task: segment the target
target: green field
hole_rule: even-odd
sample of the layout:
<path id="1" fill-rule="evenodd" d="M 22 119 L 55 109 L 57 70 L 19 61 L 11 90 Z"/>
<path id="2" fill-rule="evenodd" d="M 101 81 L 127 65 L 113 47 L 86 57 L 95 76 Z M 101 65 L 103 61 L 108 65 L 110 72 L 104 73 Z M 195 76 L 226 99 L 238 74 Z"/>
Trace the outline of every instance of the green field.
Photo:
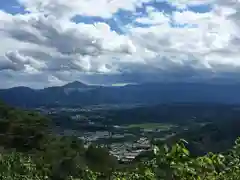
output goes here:
<path id="1" fill-rule="evenodd" d="M 159 129 L 166 130 L 171 128 L 175 126 L 171 124 L 155 123 L 145 123 L 141 124 L 131 124 L 125 127 L 128 128 L 135 128 L 150 129 Z"/>

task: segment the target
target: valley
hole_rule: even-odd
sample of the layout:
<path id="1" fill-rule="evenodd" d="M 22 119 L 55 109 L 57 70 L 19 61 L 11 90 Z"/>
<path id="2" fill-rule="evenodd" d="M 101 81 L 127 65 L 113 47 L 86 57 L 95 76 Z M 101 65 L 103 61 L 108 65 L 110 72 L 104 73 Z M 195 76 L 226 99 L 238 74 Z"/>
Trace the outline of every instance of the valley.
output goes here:
<path id="1" fill-rule="evenodd" d="M 74 107 L 38 108 L 36 110 L 48 116 L 52 119 L 52 127 L 55 132 L 64 136 L 74 136 L 84 141 L 85 148 L 92 144 L 96 144 L 107 148 L 111 154 L 115 156 L 119 160 L 126 162 L 131 161 L 144 152 L 151 150 L 152 145 L 159 142 L 172 144 L 181 138 L 183 138 L 190 142 L 188 143 L 193 155 L 202 155 L 209 151 L 218 152 L 224 151 L 231 147 L 235 139 L 240 133 L 234 131 L 230 132 L 228 136 L 222 135 L 217 131 L 227 130 L 228 125 L 233 123 L 237 124 L 240 117 L 239 105 L 203 104 L 175 104 L 147 106 L 137 104 L 137 105 L 126 106 L 106 105 Z M 214 136 L 219 136 L 217 141 Z"/>

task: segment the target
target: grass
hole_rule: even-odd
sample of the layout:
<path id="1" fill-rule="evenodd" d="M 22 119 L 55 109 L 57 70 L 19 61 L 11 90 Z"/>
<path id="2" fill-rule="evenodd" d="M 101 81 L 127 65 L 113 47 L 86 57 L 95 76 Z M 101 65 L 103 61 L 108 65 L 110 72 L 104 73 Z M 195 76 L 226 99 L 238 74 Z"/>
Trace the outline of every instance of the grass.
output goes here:
<path id="1" fill-rule="evenodd" d="M 171 128 L 174 126 L 171 124 L 155 123 L 144 123 L 140 124 L 131 124 L 125 127 L 128 128 L 135 128 L 150 129 L 159 129 L 166 130 Z"/>

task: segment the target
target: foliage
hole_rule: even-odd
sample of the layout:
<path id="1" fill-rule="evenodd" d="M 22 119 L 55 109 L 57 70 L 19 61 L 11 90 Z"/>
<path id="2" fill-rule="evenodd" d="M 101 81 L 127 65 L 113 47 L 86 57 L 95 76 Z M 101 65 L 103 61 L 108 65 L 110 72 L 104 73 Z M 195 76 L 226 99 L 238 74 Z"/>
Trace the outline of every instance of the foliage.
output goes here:
<path id="1" fill-rule="evenodd" d="M 82 179 L 91 180 L 101 179 L 126 180 L 192 180 L 236 180 L 240 179 L 240 139 L 238 139 L 235 146 L 227 153 L 225 155 L 221 154 L 216 154 L 210 153 L 204 156 L 195 158 L 191 158 L 189 152 L 185 147 L 186 142 L 182 140 L 178 143 L 171 147 L 163 146 L 154 148 L 154 158 L 148 161 L 142 162 L 135 168 L 124 170 L 117 170 L 107 177 L 102 176 L 102 173 L 89 170 L 87 167 L 83 170 L 78 172 L 78 174 L 70 174 L 64 178 L 67 180 L 78 180 Z M 31 180 L 35 179 L 44 180 L 49 180 L 54 179 L 38 169 L 36 165 L 31 159 L 31 158 L 15 152 L 16 153 L 8 153 L 0 155 L 0 177 L 4 180 L 18 180 L 22 179 Z M 65 166 L 65 168 L 75 168 L 66 166 Z M 61 171 L 57 172 L 61 174 Z"/>
<path id="2" fill-rule="evenodd" d="M 25 111 L 10 107 L 0 102 L 0 145 L 4 146 L 4 147 L 17 149 L 19 151 L 27 151 L 34 148 L 39 149 L 41 145 L 41 142 L 46 134 L 50 120 L 48 118 L 44 117 L 39 114 L 35 112 L 29 111 Z"/>
<path id="3" fill-rule="evenodd" d="M 26 158 L 31 160 L 31 166 L 35 172 L 31 172 L 37 175 L 39 171 L 42 176 L 46 176 L 52 179 L 60 180 L 65 179 L 70 176 L 76 177 L 82 174 L 89 164 L 91 168 L 95 168 L 92 157 L 100 157 L 101 163 L 96 166 L 98 171 L 105 173 L 109 171 L 107 167 L 114 167 L 116 163 L 115 158 L 109 155 L 109 153 L 99 147 L 92 147 L 85 149 L 82 141 L 75 137 L 68 137 L 54 134 L 49 127 L 51 121 L 37 113 L 28 111 L 24 111 L 19 109 L 10 107 L 0 102 L 0 153 L 2 153 L 1 161 L 8 164 L 12 168 L 9 178 L 15 176 L 14 172 L 20 175 L 16 175 L 16 178 L 22 175 L 30 176 L 29 174 L 29 170 L 25 168 L 25 162 Z M 20 163 L 20 167 L 23 171 L 19 172 L 15 172 L 15 166 Z M 19 154 L 20 151 L 23 154 Z M 24 164 L 21 165 L 22 161 Z M 16 164 L 13 162 L 16 161 Z"/>
<path id="4" fill-rule="evenodd" d="M 237 139 L 233 148 L 224 154 L 218 153 L 209 153 L 203 156 L 195 157 L 191 156 L 189 151 L 186 147 L 187 142 L 182 140 L 171 146 L 160 144 L 154 147 L 152 153 L 141 161 L 141 159 L 133 164 L 122 166 L 119 165 L 115 158 L 110 155 L 107 149 L 92 145 L 86 149 L 81 141 L 74 137 L 67 137 L 54 135 L 48 131 L 49 120 L 36 113 L 17 109 L 9 107 L 0 102 L 0 145 L 1 149 L 0 154 L 0 179 L 3 180 L 99 180 L 159 180 L 240 180 L 240 139 Z"/>

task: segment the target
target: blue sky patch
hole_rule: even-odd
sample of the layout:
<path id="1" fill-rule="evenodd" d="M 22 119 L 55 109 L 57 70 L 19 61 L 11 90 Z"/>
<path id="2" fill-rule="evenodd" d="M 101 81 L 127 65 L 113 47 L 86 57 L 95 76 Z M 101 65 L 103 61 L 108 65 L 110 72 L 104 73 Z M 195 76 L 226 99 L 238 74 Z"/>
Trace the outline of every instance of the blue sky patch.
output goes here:
<path id="1" fill-rule="evenodd" d="M 132 26 L 139 27 L 146 27 L 153 26 L 150 24 L 142 24 L 134 21 L 138 18 L 141 17 L 148 17 L 147 8 L 148 7 L 153 7 L 156 11 L 163 12 L 167 15 L 172 15 L 172 13 L 177 11 L 180 12 L 186 11 L 186 10 L 195 12 L 200 13 L 204 13 L 208 12 L 212 10 L 212 6 L 209 4 L 193 5 L 189 6 L 188 5 L 186 9 L 178 9 L 170 3 L 168 2 L 157 2 L 156 0 L 151 2 L 143 4 L 143 6 L 139 7 L 137 7 L 135 12 L 120 10 L 111 17 L 113 18 L 108 19 L 100 18 L 102 17 L 82 16 L 78 15 L 73 18 L 73 22 L 74 21 L 78 23 L 82 22 L 88 24 L 92 24 L 98 22 L 103 22 L 109 24 L 112 30 L 113 30 L 120 34 L 126 34 L 125 29 L 126 25 L 131 24 Z M 171 27 L 176 28 L 197 28 L 197 25 L 193 24 L 176 24 L 173 20 L 170 24 Z"/>
<path id="2" fill-rule="evenodd" d="M 171 16 L 173 12 L 179 11 L 180 12 L 187 10 L 199 13 L 204 13 L 208 12 L 212 10 L 212 8 L 211 4 L 192 5 L 188 5 L 186 9 L 179 9 L 178 10 L 176 6 L 171 5 L 170 1 L 163 1 L 159 2 L 158 0 L 153 0 L 153 1 L 146 3 L 144 3 L 141 7 L 137 7 L 135 12 L 128 11 L 124 10 L 120 10 L 111 17 L 113 18 L 105 19 L 101 17 L 91 16 L 84 16 L 78 15 L 71 19 L 75 22 L 80 23 L 93 24 L 99 22 L 103 22 L 108 24 L 111 28 L 113 30 L 120 34 L 124 34 L 126 33 L 126 29 L 125 27 L 130 24 L 131 25 L 137 27 L 148 27 L 152 25 L 150 24 L 142 24 L 134 21 L 138 18 L 141 17 L 148 17 L 147 8 L 148 7 L 153 7 L 156 11 L 163 12 L 166 14 Z M 0 9 L 3 10 L 8 13 L 15 14 L 22 13 L 22 14 L 26 12 L 22 6 L 16 1 L 18 0 L 3 0 L 0 4 Z M 177 28 L 191 27 L 195 28 L 197 27 L 196 25 L 182 24 L 176 24 L 173 22 L 171 22 L 170 26 Z"/>
<path id="3" fill-rule="evenodd" d="M 212 6 L 211 4 L 203 4 L 201 5 L 196 5 L 188 6 L 188 9 L 191 11 L 199 13 L 206 13 L 211 11 L 213 7 Z"/>
<path id="4" fill-rule="evenodd" d="M 15 14 L 20 14 L 18 13 L 22 14 L 26 12 L 22 6 L 15 0 L 1 0 L 0 5 L 0 9 L 3 10 L 8 13 Z"/>

